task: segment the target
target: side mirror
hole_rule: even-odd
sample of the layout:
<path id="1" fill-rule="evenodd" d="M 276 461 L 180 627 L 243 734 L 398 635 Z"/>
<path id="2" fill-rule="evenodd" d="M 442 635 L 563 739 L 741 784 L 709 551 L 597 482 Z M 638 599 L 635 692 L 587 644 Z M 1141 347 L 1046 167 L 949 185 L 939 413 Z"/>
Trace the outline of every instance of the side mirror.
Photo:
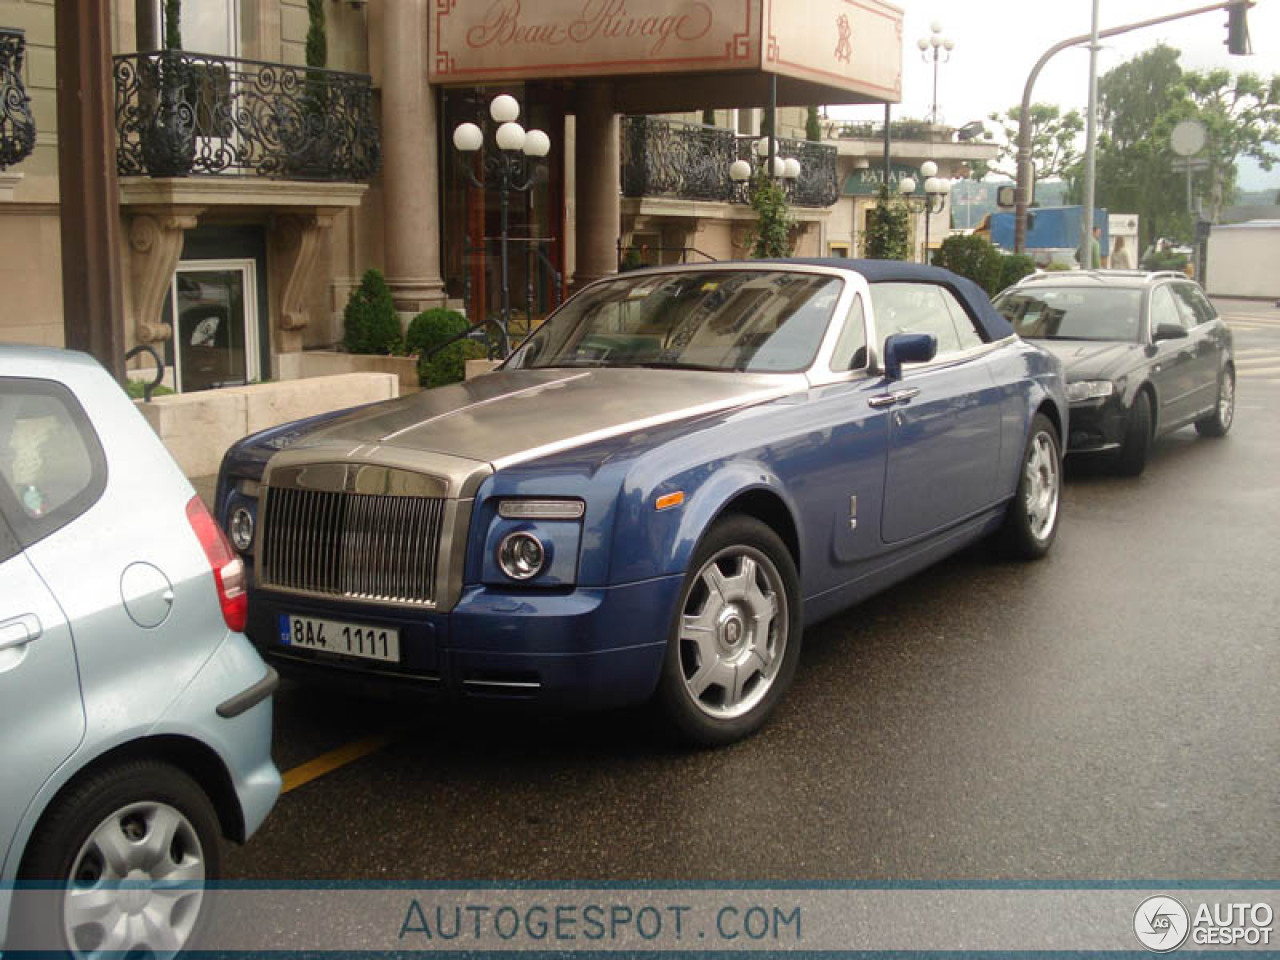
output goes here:
<path id="1" fill-rule="evenodd" d="M 935 357 L 937 350 L 937 338 L 932 334 L 906 333 L 897 333 L 886 338 L 884 345 L 884 370 L 887 380 L 899 380 L 902 375 L 902 364 L 907 363 L 921 363 L 930 361 Z"/>
<path id="2" fill-rule="evenodd" d="M 1153 342 L 1159 342 L 1164 340 L 1179 339 L 1186 338 L 1188 334 L 1185 328 L 1177 324 L 1165 323 L 1159 323 L 1156 328 L 1153 335 Z"/>

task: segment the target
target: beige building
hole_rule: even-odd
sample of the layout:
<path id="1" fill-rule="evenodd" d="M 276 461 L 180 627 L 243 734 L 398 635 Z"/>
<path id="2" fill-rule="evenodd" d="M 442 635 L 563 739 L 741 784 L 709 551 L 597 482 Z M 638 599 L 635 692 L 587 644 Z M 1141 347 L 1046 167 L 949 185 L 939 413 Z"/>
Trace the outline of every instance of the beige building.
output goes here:
<path id="1" fill-rule="evenodd" d="M 103 0 L 111 4 L 125 340 L 163 352 L 172 385 L 183 391 L 297 375 L 302 354 L 340 341 L 342 305 L 366 268 L 381 267 L 404 316 L 449 302 L 476 318 L 493 314 L 500 304 L 499 256 L 503 194 L 487 107 L 500 92 L 516 97 L 523 126 L 546 131 L 550 152 L 516 171 L 508 200 L 510 302 L 517 315 L 543 316 L 573 286 L 638 262 L 740 257 L 747 252 L 754 216 L 729 171 L 734 162 L 765 163 L 754 151 L 776 95 L 780 157 L 799 162 L 787 170 L 797 255 L 856 254 L 879 141 L 853 138 L 817 144 L 802 140 L 806 104 L 896 102 L 901 90 L 901 10 L 879 0 L 607 0 L 181 0 L 181 52 L 162 52 L 165 0 Z M 26 32 L 22 77 L 38 132 L 32 154 L 0 173 L 0 339 L 58 345 L 64 338 L 60 264 L 53 0 L 0 0 L 0 25 Z M 936 159 L 947 177 L 973 148 L 940 140 L 895 155 L 895 164 Z M 482 156 L 458 153 L 451 134 L 467 122 L 478 124 L 489 144 Z M 325 69 L 306 65 L 307 37 L 320 15 L 327 40 Z M 930 226 L 936 241 L 946 235 L 942 215 Z"/>

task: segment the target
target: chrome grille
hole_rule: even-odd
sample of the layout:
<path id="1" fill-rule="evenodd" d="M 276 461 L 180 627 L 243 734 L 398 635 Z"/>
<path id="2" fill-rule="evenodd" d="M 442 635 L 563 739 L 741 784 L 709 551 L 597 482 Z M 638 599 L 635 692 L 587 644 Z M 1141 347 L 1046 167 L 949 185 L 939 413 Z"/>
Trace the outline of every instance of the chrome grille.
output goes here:
<path id="1" fill-rule="evenodd" d="M 361 494 L 289 488 L 268 489 L 261 535 L 261 576 L 264 586 L 346 598 L 413 603 L 434 604 L 437 571 L 446 500 L 438 498 Z"/>

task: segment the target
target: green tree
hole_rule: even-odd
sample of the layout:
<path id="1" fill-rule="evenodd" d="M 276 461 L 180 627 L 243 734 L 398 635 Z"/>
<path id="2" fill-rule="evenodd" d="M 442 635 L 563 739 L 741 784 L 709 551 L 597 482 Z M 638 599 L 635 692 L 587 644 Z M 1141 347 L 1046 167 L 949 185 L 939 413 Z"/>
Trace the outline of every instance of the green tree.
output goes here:
<path id="1" fill-rule="evenodd" d="M 879 193 L 877 203 L 867 214 L 867 230 L 863 245 L 863 256 L 872 259 L 908 260 L 910 256 L 910 213 L 904 200 L 890 192 L 887 186 L 882 184 Z"/>
<path id="2" fill-rule="evenodd" d="M 309 25 L 305 40 L 305 61 L 307 66 L 323 68 L 327 66 L 327 47 L 326 20 L 324 8 L 324 0 L 307 0 Z"/>
<path id="3" fill-rule="evenodd" d="M 1084 120 L 1076 109 L 1062 114 L 1059 107 L 1053 104 L 1035 103 L 1030 108 L 1031 130 L 1031 157 L 1036 179 L 1062 178 L 1073 167 L 1080 155 L 1077 144 L 1084 127 Z M 979 165 L 983 168 L 974 172 L 980 178 L 989 172 L 1009 177 L 1016 177 L 1017 144 L 1021 113 L 1021 106 L 1013 106 L 1003 114 L 991 113 L 989 119 L 1000 127 L 1004 139 L 1000 153 L 994 162 Z"/>
<path id="4" fill-rule="evenodd" d="M 806 124 L 806 139 L 812 142 L 820 142 L 822 139 L 822 130 L 818 107 L 814 105 L 810 105 L 807 109 Z"/>
<path id="5" fill-rule="evenodd" d="M 791 230 L 793 223 L 782 186 L 778 181 L 759 172 L 752 182 L 751 205 L 757 216 L 757 221 L 751 235 L 751 257 L 758 259 L 789 257 L 792 252 Z"/>

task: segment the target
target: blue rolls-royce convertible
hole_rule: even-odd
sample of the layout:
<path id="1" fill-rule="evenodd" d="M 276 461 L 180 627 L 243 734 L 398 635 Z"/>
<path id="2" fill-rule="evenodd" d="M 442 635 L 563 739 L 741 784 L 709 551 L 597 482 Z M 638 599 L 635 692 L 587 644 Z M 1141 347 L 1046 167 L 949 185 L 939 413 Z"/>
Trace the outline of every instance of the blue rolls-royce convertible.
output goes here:
<path id="1" fill-rule="evenodd" d="M 632 272 L 585 287 L 517 348 L 499 371 L 459 384 L 249 436 L 226 455 L 217 494 L 218 515 L 254 569 L 247 634 L 287 674 L 414 688 L 436 695 L 596 707 L 651 701 L 679 735 L 699 744 L 728 743 L 759 728 L 784 693 L 796 668 L 803 628 L 990 534 L 1014 557 L 1032 560 L 1048 551 L 1058 527 L 1062 447 L 1068 412 L 1058 360 L 1018 338 L 977 287 L 947 271 L 895 262 L 827 260 L 706 264 Z"/>

